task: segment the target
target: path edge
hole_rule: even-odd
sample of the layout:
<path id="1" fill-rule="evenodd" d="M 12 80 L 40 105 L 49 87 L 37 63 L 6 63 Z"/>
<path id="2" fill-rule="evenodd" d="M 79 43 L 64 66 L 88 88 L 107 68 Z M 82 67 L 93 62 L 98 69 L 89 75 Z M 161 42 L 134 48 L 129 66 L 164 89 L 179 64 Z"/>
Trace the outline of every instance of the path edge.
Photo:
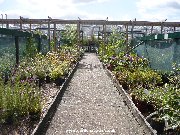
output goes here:
<path id="1" fill-rule="evenodd" d="M 128 94 L 119 83 L 118 81 L 112 72 L 107 69 L 105 65 L 101 62 L 103 66 L 103 68 L 105 71 L 107 75 L 112 81 L 114 85 L 117 89 L 120 95 L 122 95 L 124 102 L 126 102 L 126 103 L 128 107 L 131 111 L 133 115 L 136 119 L 138 122 L 139 123 L 144 127 L 146 127 L 144 128 L 152 134 L 150 135 L 157 135 L 156 129 L 155 131 L 146 120 L 145 118 L 138 109 L 135 105 L 131 99 L 128 95 Z"/>
<path id="2" fill-rule="evenodd" d="M 76 64 L 69 74 L 67 78 L 60 88 L 60 89 L 56 95 L 53 99 L 46 112 L 43 117 L 36 126 L 31 134 L 32 135 L 45 135 L 46 132 L 51 120 L 55 113 L 59 104 L 66 89 L 72 78 L 78 67 L 79 63 L 79 61 L 82 59 L 83 55 L 78 62 Z"/>

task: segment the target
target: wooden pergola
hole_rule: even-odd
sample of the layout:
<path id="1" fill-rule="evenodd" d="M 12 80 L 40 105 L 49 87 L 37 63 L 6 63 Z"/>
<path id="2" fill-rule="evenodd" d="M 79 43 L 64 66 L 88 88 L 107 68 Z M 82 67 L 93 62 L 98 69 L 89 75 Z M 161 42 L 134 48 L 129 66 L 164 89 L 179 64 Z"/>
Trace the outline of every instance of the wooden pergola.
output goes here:
<path id="1" fill-rule="evenodd" d="M 69 20 L 53 19 L 49 17 L 48 19 L 30 19 L 21 17 L 18 19 L 0 19 L 0 25 L 3 29 L 0 29 L 0 34 L 8 35 L 12 35 L 15 36 L 16 56 L 16 62 L 18 65 L 19 61 L 19 48 L 18 37 L 22 35 L 22 36 L 26 35 L 28 37 L 32 30 L 33 31 L 37 29 L 41 30 L 45 30 L 48 36 L 49 45 L 51 40 L 50 38 L 51 36 L 51 30 L 53 33 L 53 38 L 55 42 L 57 38 L 57 32 L 61 31 L 61 29 L 59 29 L 58 25 L 62 25 L 71 24 L 76 25 L 78 37 L 78 42 L 80 45 L 80 40 L 82 32 L 81 28 L 83 28 L 80 26 L 96 26 L 100 28 L 101 25 L 102 30 L 99 29 L 99 31 L 102 35 L 102 39 L 105 44 L 108 34 L 107 27 L 110 26 L 117 26 L 121 28 L 122 32 L 126 34 L 126 42 L 127 46 L 128 44 L 129 37 L 134 38 L 136 33 L 142 34 L 146 33 L 144 38 L 141 39 L 147 41 L 145 40 L 163 39 L 168 32 L 170 33 L 168 37 L 179 38 L 180 36 L 180 22 L 165 22 L 167 21 L 159 22 L 139 21 L 133 20 L 135 21 L 118 21 L 98 20 Z M 155 27 L 158 28 L 159 33 L 155 33 L 154 31 Z M 9 27 L 11 26 L 17 26 L 16 30 L 12 30 L 14 29 Z M 28 27 L 26 28 L 22 26 L 24 25 L 28 25 Z M 170 31 L 165 31 L 166 28 L 170 29 Z M 39 44 L 41 44 L 41 40 L 39 37 Z M 179 31 L 179 33 L 176 33 L 172 35 L 171 34 Z M 151 35 L 153 34 L 157 34 L 155 36 Z M 150 36 L 147 35 L 150 34 Z"/>
<path id="2" fill-rule="evenodd" d="M 131 33 L 133 39 L 133 31 L 135 27 L 148 27 L 149 29 L 148 33 L 151 33 L 152 35 L 154 27 L 158 27 L 161 34 L 163 34 L 163 29 L 168 27 L 172 29 L 170 30 L 176 31 L 177 28 L 180 27 L 180 22 L 165 22 L 167 21 L 162 22 L 158 22 L 140 21 L 117 21 L 99 20 L 67 20 L 57 19 L 53 19 L 49 17 L 48 19 L 32 19 L 20 17 L 19 19 L 0 19 L 0 23 L 2 26 L 6 25 L 6 28 L 9 28 L 9 25 L 18 25 L 20 30 L 24 30 L 22 26 L 28 24 L 29 26 L 29 31 L 32 31 L 32 25 L 47 25 L 47 29 L 49 38 L 50 41 L 50 31 L 53 31 L 53 37 L 56 38 L 57 25 L 62 24 L 60 25 L 68 24 L 72 24 L 77 25 L 78 41 L 80 41 L 80 26 L 83 25 L 101 25 L 103 29 L 102 32 L 104 33 L 103 38 L 104 42 L 106 39 L 106 27 L 109 25 L 123 26 L 123 30 L 126 34 L 126 41 L 128 44 L 128 34 Z M 53 25 L 53 28 L 49 26 Z M 147 30 L 146 31 L 147 33 Z"/>

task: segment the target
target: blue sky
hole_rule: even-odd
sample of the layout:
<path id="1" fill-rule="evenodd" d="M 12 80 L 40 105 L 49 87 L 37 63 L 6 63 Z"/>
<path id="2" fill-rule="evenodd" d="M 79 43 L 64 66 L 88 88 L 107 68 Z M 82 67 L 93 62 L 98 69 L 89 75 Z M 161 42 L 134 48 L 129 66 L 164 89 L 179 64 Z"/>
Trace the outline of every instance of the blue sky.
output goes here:
<path id="1" fill-rule="evenodd" d="M 52 18 L 63 19 L 78 19 L 79 16 L 82 19 L 105 19 L 108 17 L 109 20 L 131 20 L 136 18 L 136 20 L 157 21 L 161 21 L 167 19 L 167 21 L 180 21 L 180 0 L 47 0 L 9 0 L 0 0 L 0 14 L 3 14 L 5 19 L 5 14 L 7 14 L 9 18 L 19 18 L 19 16 L 30 18 L 47 18 L 47 16 L 51 16 Z"/>

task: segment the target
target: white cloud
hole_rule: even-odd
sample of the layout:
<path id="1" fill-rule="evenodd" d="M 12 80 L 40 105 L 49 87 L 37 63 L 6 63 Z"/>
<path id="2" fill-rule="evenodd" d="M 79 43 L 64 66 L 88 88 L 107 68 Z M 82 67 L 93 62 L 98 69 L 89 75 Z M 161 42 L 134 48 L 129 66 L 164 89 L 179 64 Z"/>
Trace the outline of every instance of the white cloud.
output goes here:
<path id="1" fill-rule="evenodd" d="M 180 17 L 179 19 L 178 17 L 180 13 L 180 1 L 178 0 L 147 0 L 138 0 L 137 5 L 138 11 L 142 19 L 147 20 L 159 21 L 165 19 L 167 19 L 173 21 L 180 21 Z"/>
<path id="2" fill-rule="evenodd" d="M 72 0 L 73 3 L 79 4 L 83 4 L 84 2 L 84 4 L 91 3 L 100 3 L 105 2 L 110 0 Z"/>
<path id="3" fill-rule="evenodd" d="M 19 16 L 21 16 L 31 18 L 47 18 L 47 16 L 51 16 L 52 18 L 69 19 L 78 19 L 76 18 L 81 17 L 84 19 L 95 19 L 104 18 L 104 16 L 99 14 L 92 14 L 81 10 L 79 7 L 83 5 L 84 6 L 87 4 L 99 3 L 107 1 L 110 1 L 108 0 L 51 0 L 47 1 L 41 0 L 15 0 L 16 5 L 14 5 L 14 9 L 7 9 L 0 12 L 6 13 L 8 14 L 8 18 L 19 18 Z M 4 0 L 0 0 L 0 2 L 2 1 Z"/>
<path id="4" fill-rule="evenodd" d="M 4 0 L 0 0 L 0 4 L 4 2 Z"/>

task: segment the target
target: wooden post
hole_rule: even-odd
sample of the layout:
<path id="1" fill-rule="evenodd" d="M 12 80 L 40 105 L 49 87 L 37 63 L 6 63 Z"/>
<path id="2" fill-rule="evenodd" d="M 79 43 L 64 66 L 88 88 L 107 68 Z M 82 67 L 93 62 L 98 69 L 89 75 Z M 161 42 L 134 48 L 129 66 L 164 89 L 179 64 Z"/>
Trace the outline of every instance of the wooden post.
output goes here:
<path id="1" fill-rule="evenodd" d="M 9 24 L 7 20 L 7 14 L 5 14 L 7 23 L 6 24 L 6 29 L 9 29 Z"/>
<path id="2" fill-rule="evenodd" d="M 104 40 L 103 41 L 105 46 L 106 42 L 106 20 L 105 23 L 103 26 L 103 32 L 104 36 L 103 34 Z"/>
<path id="3" fill-rule="evenodd" d="M 31 31 L 31 21 L 30 23 L 30 33 Z"/>
<path id="4" fill-rule="evenodd" d="M 42 47 L 41 46 L 41 36 L 39 34 L 38 39 L 38 49 L 37 47 L 38 52 L 40 52 Z"/>
<path id="5" fill-rule="evenodd" d="M 60 48 L 60 47 L 61 43 L 60 45 L 61 37 L 61 31 L 59 31 L 58 34 L 58 48 Z"/>
<path id="6" fill-rule="evenodd" d="M 161 22 L 161 35 L 163 32 L 163 22 Z"/>
<path id="7" fill-rule="evenodd" d="M 82 42 L 84 38 L 84 33 L 85 32 L 81 31 L 81 38 Z"/>
<path id="8" fill-rule="evenodd" d="M 128 49 L 128 24 L 125 26 L 126 30 L 126 52 Z"/>
<path id="9" fill-rule="evenodd" d="M 49 50 L 49 52 L 51 48 L 51 44 L 50 33 L 50 20 L 49 18 L 48 25 L 48 38 Z"/>
<path id="10" fill-rule="evenodd" d="M 19 65 L 19 37 L 17 36 L 15 36 L 15 43 L 16 57 L 16 65 Z"/>
<path id="11" fill-rule="evenodd" d="M 134 31 L 134 22 L 132 21 L 131 34 L 131 45 L 134 45 L 134 39 L 133 41 L 134 35 L 133 36 L 134 32 L 133 34 Z"/>
<path id="12" fill-rule="evenodd" d="M 54 45 L 54 51 L 56 51 L 56 38 L 57 40 L 56 35 L 56 23 L 54 23 L 54 29 L 53 33 Z"/>
<path id="13" fill-rule="evenodd" d="M 80 21 L 78 21 L 77 26 L 77 33 L 78 43 L 78 47 L 80 44 Z"/>
<path id="14" fill-rule="evenodd" d="M 134 23 L 132 20 L 132 25 L 131 32 L 131 36 L 132 40 L 131 38 L 132 41 L 134 36 L 133 35 Z"/>
<path id="15" fill-rule="evenodd" d="M 7 22 L 6 27 L 8 30 L 9 28 L 9 24 Z"/>
<path id="16" fill-rule="evenodd" d="M 174 49 L 173 56 L 173 63 L 177 63 L 176 64 L 180 63 L 180 60 L 178 56 L 179 56 L 180 52 L 180 40 L 176 39 L 174 39 L 174 43 L 173 44 L 174 47 L 173 51 Z"/>
<path id="17" fill-rule="evenodd" d="M 20 15 L 20 30 L 22 30 L 22 17 Z"/>
<path id="18" fill-rule="evenodd" d="M 106 53 L 106 20 L 105 23 L 103 25 L 103 35 L 102 36 L 103 40 L 102 38 L 103 42 L 103 53 L 102 51 L 103 55 L 102 53 L 103 57 Z"/>
<path id="19" fill-rule="evenodd" d="M 151 35 L 153 31 L 153 25 L 151 28 Z"/>

